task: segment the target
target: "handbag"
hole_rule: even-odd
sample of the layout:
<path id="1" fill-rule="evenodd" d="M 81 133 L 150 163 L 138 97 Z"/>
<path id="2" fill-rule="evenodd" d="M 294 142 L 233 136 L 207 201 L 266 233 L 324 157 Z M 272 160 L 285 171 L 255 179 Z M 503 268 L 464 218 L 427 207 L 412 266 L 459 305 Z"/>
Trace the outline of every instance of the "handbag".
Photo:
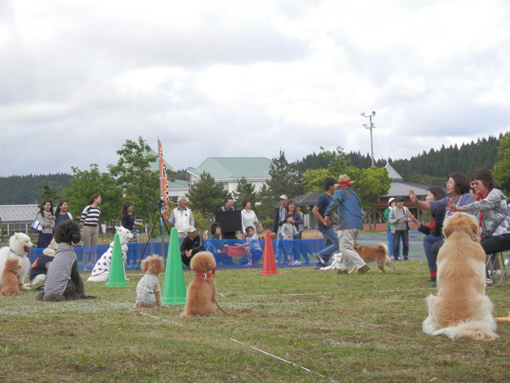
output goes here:
<path id="1" fill-rule="evenodd" d="M 42 226 L 41 224 L 37 218 L 36 217 L 32 223 L 31 222 L 31 227 L 32 231 L 38 233 L 42 233 Z"/>
<path id="2" fill-rule="evenodd" d="M 256 229 L 258 234 L 261 234 L 264 230 L 263 226 L 259 223 L 256 224 Z"/>

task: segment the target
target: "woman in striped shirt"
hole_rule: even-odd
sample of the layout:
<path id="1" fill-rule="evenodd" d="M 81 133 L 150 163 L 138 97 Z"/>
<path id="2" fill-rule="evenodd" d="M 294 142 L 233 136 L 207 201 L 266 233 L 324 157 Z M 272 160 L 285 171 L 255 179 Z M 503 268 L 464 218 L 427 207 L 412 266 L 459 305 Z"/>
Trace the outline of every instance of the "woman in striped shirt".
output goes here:
<path id="1" fill-rule="evenodd" d="M 91 196 L 88 202 L 88 204 L 83 211 L 80 218 L 82 230 L 82 238 L 84 247 L 96 247 L 98 240 L 98 226 L 100 213 L 101 211 L 99 207 L 102 201 L 100 194 L 96 193 Z M 88 260 L 84 251 L 83 261 L 84 265 Z M 94 253 L 95 255 L 95 248 L 91 253 L 91 258 Z M 89 259 L 94 263 L 95 263 L 95 259 Z"/>

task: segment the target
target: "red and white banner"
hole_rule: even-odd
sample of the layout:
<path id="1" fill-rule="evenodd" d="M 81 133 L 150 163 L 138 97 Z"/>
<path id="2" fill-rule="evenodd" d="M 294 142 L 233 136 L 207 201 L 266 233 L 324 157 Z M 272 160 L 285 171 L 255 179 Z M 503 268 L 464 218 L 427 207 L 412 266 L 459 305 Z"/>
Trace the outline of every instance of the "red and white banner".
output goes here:
<path id="1" fill-rule="evenodd" d="M 160 182 L 160 189 L 161 197 L 160 197 L 163 202 L 163 204 L 161 208 L 161 212 L 164 218 L 168 220 L 169 202 L 168 181 L 167 177 L 165 161 L 164 160 L 162 146 L 160 141 L 158 137 L 158 150 L 159 160 Z"/>

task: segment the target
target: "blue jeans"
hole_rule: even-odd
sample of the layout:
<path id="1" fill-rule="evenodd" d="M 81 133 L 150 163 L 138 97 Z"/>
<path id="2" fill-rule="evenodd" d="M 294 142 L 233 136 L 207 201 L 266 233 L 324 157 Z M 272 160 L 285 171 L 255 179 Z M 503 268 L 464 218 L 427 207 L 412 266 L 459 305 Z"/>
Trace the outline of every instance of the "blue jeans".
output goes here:
<path id="1" fill-rule="evenodd" d="M 332 227 L 328 227 L 325 231 L 321 232 L 326 242 L 326 247 L 318 253 L 322 257 L 326 263 L 331 255 L 339 251 L 339 242 L 337 233 Z"/>
<path id="2" fill-rule="evenodd" d="M 395 257 L 396 260 L 398 256 L 400 239 L 402 238 L 403 250 L 403 254 L 404 258 L 408 258 L 409 246 L 409 231 L 407 230 L 396 230 L 394 234 L 394 242 L 393 244 Z"/>
<path id="3" fill-rule="evenodd" d="M 389 253 L 390 251 L 390 257 L 394 258 L 394 253 L 393 244 L 394 243 L 393 238 L 393 233 L 390 231 L 392 230 L 387 230 L 387 234 Z M 398 258 L 399 254 L 400 244 L 399 245 L 398 250 L 396 254 L 398 255 L 395 258 Z"/>
<path id="4" fill-rule="evenodd" d="M 432 252 L 432 245 L 437 242 L 441 241 L 443 238 L 439 236 L 427 235 L 426 235 L 423 240 L 424 249 L 425 253 L 428 263 L 429 271 L 433 271 L 437 270 L 436 258 L 434 256 Z"/>

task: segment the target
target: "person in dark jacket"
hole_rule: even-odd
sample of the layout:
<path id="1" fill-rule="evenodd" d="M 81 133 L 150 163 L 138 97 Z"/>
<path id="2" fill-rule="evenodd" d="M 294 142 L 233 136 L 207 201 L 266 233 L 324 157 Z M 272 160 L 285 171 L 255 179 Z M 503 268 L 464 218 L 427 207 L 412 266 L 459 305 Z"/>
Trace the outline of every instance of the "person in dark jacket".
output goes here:
<path id="1" fill-rule="evenodd" d="M 203 241 L 199 234 L 198 234 L 196 229 L 192 225 L 186 229 L 188 234 L 183 241 L 180 248 L 181 252 L 181 257 L 183 264 L 189 266 L 191 260 L 193 256 L 199 252 L 204 251 Z"/>

